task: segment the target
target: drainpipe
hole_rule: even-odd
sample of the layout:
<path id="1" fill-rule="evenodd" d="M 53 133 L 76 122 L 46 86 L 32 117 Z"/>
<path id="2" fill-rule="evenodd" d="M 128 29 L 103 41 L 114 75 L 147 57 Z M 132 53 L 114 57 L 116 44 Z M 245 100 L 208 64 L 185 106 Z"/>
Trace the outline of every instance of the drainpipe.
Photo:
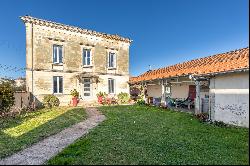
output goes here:
<path id="1" fill-rule="evenodd" d="M 32 75 L 32 102 L 34 108 L 34 103 L 35 99 L 34 94 L 34 74 L 33 69 L 34 65 L 33 64 L 34 60 L 33 59 L 33 23 L 31 23 L 31 38 L 32 42 L 31 40 L 32 46 L 32 51 L 31 49 L 32 59 L 32 65 L 31 69 Z"/>

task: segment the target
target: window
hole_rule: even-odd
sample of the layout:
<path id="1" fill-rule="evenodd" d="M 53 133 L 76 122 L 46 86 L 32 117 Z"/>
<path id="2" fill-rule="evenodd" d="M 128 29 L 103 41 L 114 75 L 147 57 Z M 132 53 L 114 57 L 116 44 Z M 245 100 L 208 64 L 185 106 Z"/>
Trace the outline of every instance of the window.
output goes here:
<path id="1" fill-rule="evenodd" d="M 83 49 L 83 66 L 90 66 L 91 64 L 91 50 L 89 49 Z"/>
<path id="2" fill-rule="evenodd" d="M 108 79 L 108 92 L 110 93 L 114 93 L 114 79 L 110 79 L 112 78 Z"/>
<path id="3" fill-rule="evenodd" d="M 53 63 L 62 63 L 62 56 L 63 58 L 62 53 L 62 46 L 58 45 L 53 45 Z"/>
<path id="4" fill-rule="evenodd" d="M 53 93 L 63 93 L 63 77 L 61 76 L 53 76 Z"/>
<path id="5" fill-rule="evenodd" d="M 115 68 L 116 66 L 116 54 L 112 52 L 109 52 L 108 61 L 108 67 L 111 68 Z"/>
<path id="6" fill-rule="evenodd" d="M 90 96 L 91 96 L 91 83 L 90 78 L 84 78 L 83 81 L 83 96 L 87 97 Z"/>

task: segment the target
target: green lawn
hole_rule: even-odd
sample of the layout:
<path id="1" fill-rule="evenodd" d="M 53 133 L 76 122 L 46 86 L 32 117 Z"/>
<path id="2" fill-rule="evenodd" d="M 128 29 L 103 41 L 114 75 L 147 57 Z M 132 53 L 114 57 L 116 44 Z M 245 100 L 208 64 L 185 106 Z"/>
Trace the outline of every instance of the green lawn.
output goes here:
<path id="1" fill-rule="evenodd" d="M 15 152 L 25 148 L 38 141 L 48 136 L 59 132 L 65 128 L 70 126 L 85 119 L 86 118 L 86 114 L 83 108 L 78 108 L 61 107 L 57 108 L 47 109 L 42 109 L 38 111 L 26 113 L 22 115 L 18 116 L 14 118 L 4 118 L 0 119 L 0 159 Z"/>
<path id="2" fill-rule="evenodd" d="M 249 160 L 248 155 L 248 150 L 249 146 L 248 141 L 248 129 L 242 128 L 226 128 L 220 127 L 210 124 L 201 123 L 189 114 L 185 113 L 171 111 L 153 107 L 139 106 L 116 106 L 112 107 L 101 107 L 102 112 L 106 115 L 107 120 L 94 129 L 86 136 L 78 140 L 56 156 L 50 160 L 47 164 L 111 164 L 196 164 L 248 164 Z"/>

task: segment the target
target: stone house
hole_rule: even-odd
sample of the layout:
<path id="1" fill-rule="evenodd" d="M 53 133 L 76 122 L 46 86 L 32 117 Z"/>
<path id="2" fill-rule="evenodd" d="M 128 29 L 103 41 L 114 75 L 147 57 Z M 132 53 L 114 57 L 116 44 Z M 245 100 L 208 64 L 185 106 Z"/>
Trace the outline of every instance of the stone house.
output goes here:
<path id="1" fill-rule="evenodd" d="M 29 16 L 22 16 L 21 19 L 25 24 L 26 32 L 26 84 L 27 91 L 31 92 L 36 103 L 41 102 L 45 94 L 54 94 L 59 98 L 61 105 L 68 105 L 71 100 L 70 90 L 76 89 L 79 92 L 81 101 L 85 104 L 89 103 L 93 103 L 97 101 L 96 94 L 101 91 L 113 95 L 123 92 L 129 93 L 129 87 L 128 83 L 129 79 L 129 48 L 132 41 L 128 38 L 121 37 L 117 35 L 113 35 L 80 28 L 50 21 L 40 19 Z"/>
<path id="2" fill-rule="evenodd" d="M 194 114 L 204 113 L 208 113 L 211 121 L 222 121 L 226 123 L 241 126 L 249 127 L 249 47 L 237 50 L 197 59 L 158 69 L 146 72 L 136 77 L 131 77 L 130 82 L 131 86 L 140 84 L 147 89 L 147 98 L 160 98 L 160 102 L 165 105 L 166 101 L 166 97 L 175 98 L 184 100 L 188 97 L 193 99 L 195 105 Z"/>

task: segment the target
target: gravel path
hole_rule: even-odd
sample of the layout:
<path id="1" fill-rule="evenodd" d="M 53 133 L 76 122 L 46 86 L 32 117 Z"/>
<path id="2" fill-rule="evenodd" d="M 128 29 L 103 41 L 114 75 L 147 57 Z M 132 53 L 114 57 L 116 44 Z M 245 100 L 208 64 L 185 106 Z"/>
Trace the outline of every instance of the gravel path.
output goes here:
<path id="1" fill-rule="evenodd" d="M 52 157 L 59 153 L 61 151 L 70 144 L 74 142 L 75 140 L 88 133 L 90 129 L 94 128 L 95 127 L 104 120 L 105 120 L 105 116 L 100 113 L 96 108 L 86 108 L 86 111 L 88 115 L 88 118 L 84 121 L 72 126 L 68 128 L 39 142 L 33 145 L 32 146 L 4 159 L 0 160 L 0 165 L 39 165 L 43 164 Z"/>

